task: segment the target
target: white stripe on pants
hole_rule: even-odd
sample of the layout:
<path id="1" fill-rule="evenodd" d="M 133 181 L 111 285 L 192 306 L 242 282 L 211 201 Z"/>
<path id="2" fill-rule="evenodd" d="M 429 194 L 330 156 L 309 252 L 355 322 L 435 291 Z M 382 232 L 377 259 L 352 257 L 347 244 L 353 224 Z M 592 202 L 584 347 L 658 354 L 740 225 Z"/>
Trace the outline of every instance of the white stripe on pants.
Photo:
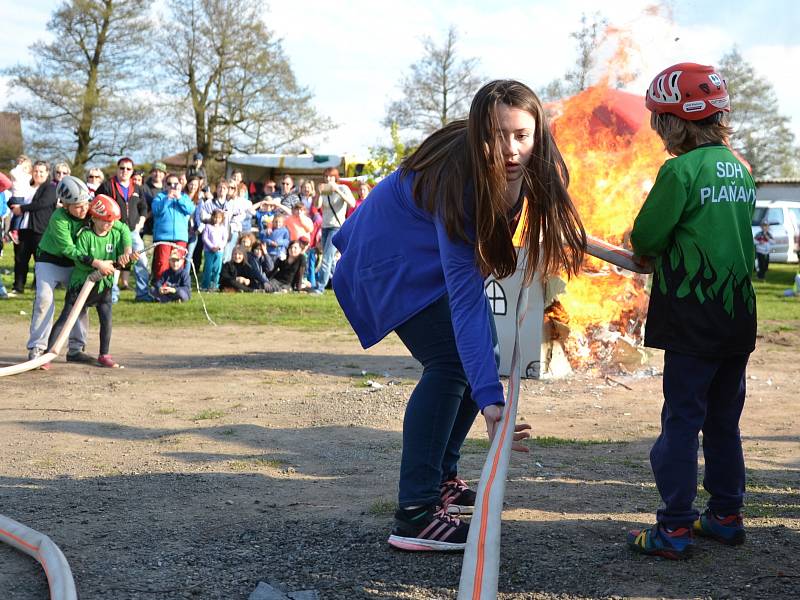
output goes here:
<path id="1" fill-rule="evenodd" d="M 30 327 L 30 337 L 27 344 L 28 349 L 38 348 L 46 351 L 49 336 L 52 328 L 55 309 L 54 302 L 55 285 L 61 282 L 65 294 L 73 267 L 65 267 L 51 263 L 36 261 L 35 268 L 36 288 Z M 70 333 L 69 340 L 69 351 L 84 350 L 88 321 L 87 312 L 83 311 Z"/>

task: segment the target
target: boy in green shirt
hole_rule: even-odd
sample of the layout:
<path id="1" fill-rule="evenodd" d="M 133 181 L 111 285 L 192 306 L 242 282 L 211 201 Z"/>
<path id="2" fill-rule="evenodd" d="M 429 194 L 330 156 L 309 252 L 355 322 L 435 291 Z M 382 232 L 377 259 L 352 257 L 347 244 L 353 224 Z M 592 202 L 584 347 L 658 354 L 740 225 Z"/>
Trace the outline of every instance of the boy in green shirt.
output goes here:
<path id="1" fill-rule="evenodd" d="M 653 80 L 647 92 L 646 105 L 651 111 L 651 124 L 673 156 L 661 167 L 655 182 L 633 225 L 631 240 L 635 254 L 654 259 L 654 272 L 645 337 L 646 346 L 664 349 L 662 430 L 650 452 L 651 466 L 664 507 L 657 511 L 657 525 L 628 533 L 628 545 L 637 552 L 679 560 L 690 555 L 694 532 L 732 546 L 745 542 L 741 512 L 745 486 L 745 468 L 738 425 L 745 398 L 745 368 L 755 345 L 756 323 L 755 295 L 750 279 L 754 258 L 751 219 L 755 203 L 755 186 L 751 175 L 726 144 L 732 131 L 728 125 L 729 99 L 725 80 L 711 67 L 685 62 L 666 69 Z M 702 431 L 705 463 L 704 486 L 710 495 L 707 509 L 701 515 L 693 506 L 697 491 L 698 435 Z"/>
<path id="2" fill-rule="evenodd" d="M 98 261 L 117 262 L 126 252 L 129 247 L 129 232 L 125 235 L 128 226 L 123 224 L 123 228 L 115 227 L 115 222 L 120 220 L 120 209 L 116 202 L 108 196 L 100 194 L 93 199 L 88 211 L 91 218 L 91 227 L 84 229 L 79 233 L 75 244 L 76 256 L 75 266 L 71 273 L 63 309 L 50 334 L 49 347 L 54 343 L 76 301 L 82 287 L 91 273 L 95 272 Z M 114 276 L 113 272 L 102 277 L 94 286 L 85 303 L 83 310 L 90 306 L 96 306 L 100 324 L 100 350 L 98 360 L 100 366 L 113 368 L 120 367 L 109 354 L 112 328 L 112 305 L 111 291 Z M 130 260 L 135 261 L 137 257 L 135 253 L 130 256 Z"/>
<path id="3" fill-rule="evenodd" d="M 91 197 L 86 184 L 75 176 L 64 176 L 56 188 L 57 198 L 63 206 L 54 210 L 37 248 L 35 267 L 35 279 L 36 291 L 31 318 L 30 333 L 27 344 L 29 360 L 46 352 L 55 314 L 54 293 L 58 284 L 67 287 L 77 258 L 75 243 L 79 232 L 90 224 L 87 215 Z M 86 314 L 84 311 L 71 332 L 66 357 L 68 362 L 96 363 L 95 359 L 84 352 L 87 326 Z M 122 265 L 126 264 L 129 257 L 130 239 L 127 226 L 117 220 L 113 225 L 122 234 L 128 253 L 119 257 L 118 262 Z M 91 266 L 105 275 L 114 274 L 114 264 L 110 261 L 95 260 Z M 49 368 L 48 363 L 41 368 Z"/>

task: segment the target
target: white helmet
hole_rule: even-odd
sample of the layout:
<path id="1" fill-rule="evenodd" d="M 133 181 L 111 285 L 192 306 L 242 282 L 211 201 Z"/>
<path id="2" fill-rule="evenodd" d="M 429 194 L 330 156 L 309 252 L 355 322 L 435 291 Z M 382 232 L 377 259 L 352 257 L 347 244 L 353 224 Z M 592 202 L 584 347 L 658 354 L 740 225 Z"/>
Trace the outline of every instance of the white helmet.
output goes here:
<path id="1" fill-rule="evenodd" d="M 84 182 L 78 178 L 73 176 L 64 176 L 57 185 L 56 192 L 58 198 L 64 205 L 87 202 L 92 198 L 88 188 Z"/>

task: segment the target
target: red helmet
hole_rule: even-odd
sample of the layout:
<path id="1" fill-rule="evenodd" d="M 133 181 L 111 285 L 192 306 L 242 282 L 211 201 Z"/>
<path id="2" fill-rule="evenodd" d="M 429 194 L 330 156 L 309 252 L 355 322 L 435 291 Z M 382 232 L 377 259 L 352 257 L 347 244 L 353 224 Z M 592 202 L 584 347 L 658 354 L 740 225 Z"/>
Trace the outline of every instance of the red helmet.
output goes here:
<path id="1" fill-rule="evenodd" d="M 121 219 L 121 214 L 120 209 L 117 203 L 109 196 L 102 194 L 96 195 L 91 203 L 88 211 L 90 216 L 105 221 L 111 222 Z"/>
<path id="2" fill-rule="evenodd" d="M 721 111 L 730 112 L 730 105 L 726 82 L 712 67 L 693 63 L 680 63 L 667 68 L 657 75 L 651 83 L 646 94 L 646 107 L 657 114 L 670 113 L 683 119 L 695 121 L 703 119 Z"/>

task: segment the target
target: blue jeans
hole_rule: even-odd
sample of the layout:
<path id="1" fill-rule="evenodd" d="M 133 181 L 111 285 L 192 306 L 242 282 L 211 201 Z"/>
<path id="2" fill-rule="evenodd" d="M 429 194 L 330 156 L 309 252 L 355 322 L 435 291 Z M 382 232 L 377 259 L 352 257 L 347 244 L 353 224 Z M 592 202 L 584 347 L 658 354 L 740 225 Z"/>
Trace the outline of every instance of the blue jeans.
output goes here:
<path id="1" fill-rule="evenodd" d="M 230 237 L 224 249 L 223 257 L 222 259 L 223 263 L 228 263 L 231 259 L 233 250 L 236 246 L 239 240 L 240 232 L 230 231 Z"/>
<path id="2" fill-rule="evenodd" d="M 305 276 L 309 283 L 312 288 L 315 288 L 317 280 L 316 277 L 316 270 L 317 252 L 312 249 L 306 253 L 307 261 Z"/>
<path id="3" fill-rule="evenodd" d="M 738 423 L 745 401 L 745 372 L 749 354 L 722 358 L 704 358 L 667 351 L 665 355 L 663 381 L 664 403 L 661 416 L 662 430 L 650 452 L 650 459 L 657 487 L 665 506 L 657 511 L 657 520 L 669 528 L 690 526 L 700 515 L 693 505 L 696 496 L 698 460 L 698 433 L 703 430 L 703 450 L 705 461 L 704 487 L 711 496 L 707 506 L 714 512 L 721 515 L 738 513 L 742 507 L 745 484 L 745 468 Z"/>
<path id="4" fill-rule="evenodd" d="M 337 226 L 330 228 L 323 228 L 321 232 L 321 240 L 323 248 L 322 264 L 318 276 L 316 288 L 324 291 L 333 272 L 333 261 L 336 251 L 332 241 L 333 236 L 339 229 Z"/>
<path id="5" fill-rule="evenodd" d="M 142 252 L 137 261 L 132 268 L 135 278 L 135 298 L 140 299 L 144 299 L 149 298 L 149 279 L 150 275 L 148 269 L 147 255 Z M 140 233 L 131 231 L 132 249 L 135 253 L 144 250 L 144 246 Z"/>
<path id="6" fill-rule="evenodd" d="M 394 330 L 410 352 L 423 365 L 423 373 L 408 402 L 403 423 L 403 445 L 399 486 L 399 506 L 403 507 L 440 503 L 440 484 L 456 476 L 461 447 L 479 411 L 471 396 L 471 391 L 456 347 L 448 296 L 445 295 Z M 493 346 L 497 349 L 497 336 L 493 318 L 490 313 Z M 494 358 L 499 362 L 499 351 Z"/>

